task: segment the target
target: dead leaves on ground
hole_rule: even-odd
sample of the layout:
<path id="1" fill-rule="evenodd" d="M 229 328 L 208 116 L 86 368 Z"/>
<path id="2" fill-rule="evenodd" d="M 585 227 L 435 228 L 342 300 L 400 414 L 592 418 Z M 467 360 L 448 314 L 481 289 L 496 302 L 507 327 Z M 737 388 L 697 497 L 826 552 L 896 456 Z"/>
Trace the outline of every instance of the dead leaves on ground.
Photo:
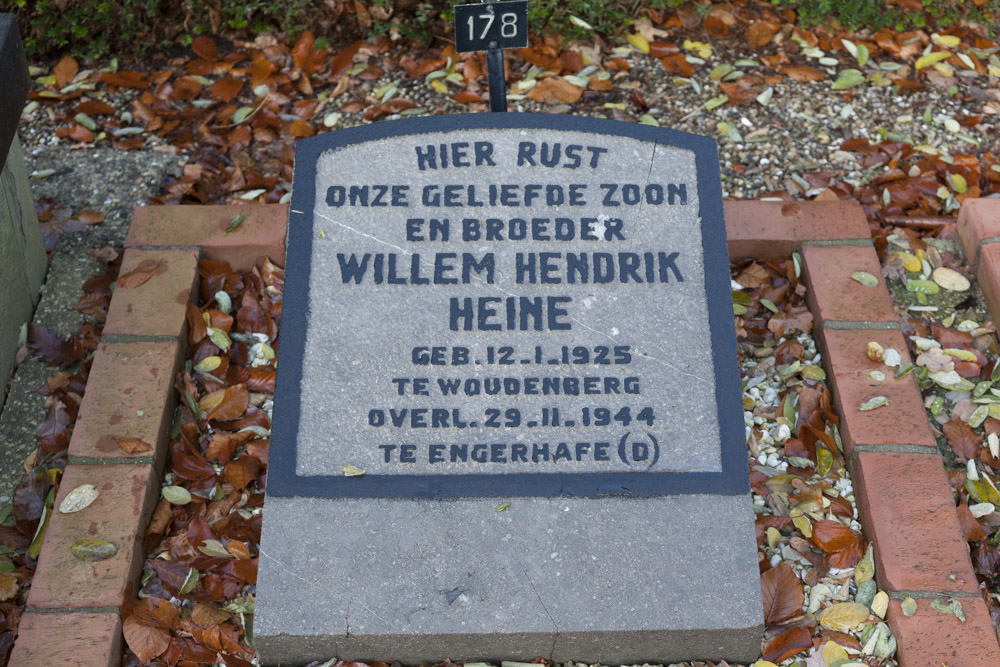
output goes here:
<path id="1" fill-rule="evenodd" d="M 812 317 L 805 304 L 806 294 L 795 259 L 744 262 L 732 267 L 733 301 L 738 344 L 744 371 L 744 386 L 757 387 L 767 378 L 778 378 L 777 392 L 768 402 L 757 401 L 744 391 L 744 410 L 751 410 L 755 418 L 748 440 L 751 488 L 765 503 L 757 508 L 756 529 L 766 632 L 763 658 L 776 663 L 831 641 L 856 656 L 862 647 L 857 638 L 821 619 L 839 617 L 851 604 L 868 610 L 867 606 L 852 601 L 851 585 L 871 580 L 874 566 L 866 558 L 868 543 L 852 525 L 856 508 L 842 495 L 840 482 L 847 472 L 832 397 L 824 382 L 825 372 L 808 357 L 802 335 L 812 330 Z M 779 450 L 786 467 L 779 468 L 762 452 L 767 442 Z M 880 624 L 880 617 L 865 612 L 860 625 Z M 806 599 L 804 585 L 824 594 Z M 785 434 L 778 440 L 774 434 L 783 429 Z"/>
<path id="2" fill-rule="evenodd" d="M 261 375 L 273 376 L 273 359 L 261 365 L 254 346 L 266 344 L 277 348 L 283 289 L 283 270 L 266 260 L 249 272 L 237 273 L 224 263 L 202 260 L 199 265 L 201 306 L 188 304 L 189 328 L 190 366 L 179 374 L 175 384 L 181 396 L 181 423 L 171 444 L 168 471 L 172 484 L 187 491 L 191 500 L 179 505 L 162 498 L 156 507 L 146 535 L 147 558 L 142 599 L 130 614 L 123 613 L 126 642 L 130 650 L 125 665 L 139 665 L 155 660 L 167 665 L 216 662 L 218 653 L 228 665 L 247 665 L 254 656 L 251 639 L 245 635 L 243 615 L 253 611 L 253 594 L 247 587 L 255 585 L 270 429 L 269 404 L 274 382 L 261 382 Z M 222 340 L 211 331 L 224 332 L 230 344 L 224 349 L 217 344 Z M 156 608 L 139 607 L 143 602 Z"/>

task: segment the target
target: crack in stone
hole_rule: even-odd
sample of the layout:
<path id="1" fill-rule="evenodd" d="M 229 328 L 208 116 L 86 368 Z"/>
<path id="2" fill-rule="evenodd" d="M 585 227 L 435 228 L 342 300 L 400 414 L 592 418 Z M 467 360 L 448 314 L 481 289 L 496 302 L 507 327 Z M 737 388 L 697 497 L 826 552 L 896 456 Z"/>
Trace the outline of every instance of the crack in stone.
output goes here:
<path id="1" fill-rule="evenodd" d="M 550 659 L 554 659 L 556 645 L 560 631 L 558 625 L 546 606 L 525 568 L 521 566 L 522 573 L 525 579 L 528 583 L 546 614 L 552 623 L 555 630 L 553 634 L 552 647 L 550 650 Z"/>

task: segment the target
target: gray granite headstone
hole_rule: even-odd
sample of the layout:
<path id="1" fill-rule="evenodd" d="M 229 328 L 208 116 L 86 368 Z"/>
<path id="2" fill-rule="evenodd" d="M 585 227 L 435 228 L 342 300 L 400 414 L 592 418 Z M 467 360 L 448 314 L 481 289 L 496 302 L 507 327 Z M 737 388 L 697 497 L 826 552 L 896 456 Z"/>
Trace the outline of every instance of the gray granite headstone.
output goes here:
<path id="1" fill-rule="evenodd" d="M 443 660 L 546 658 L 610 663 L 667 662 L 689 659 L 748 661 L 759 656 L 762 619 L 716 148 L 711 139 L 668 130 L 586 118 L 484 113 L 398 121 L 340 131 L 300 142 L 298 147 L 289 227 L 286 288 L 255 626 L 256 645 L 266 663 L 297 664 L 325 657 L 417 663 Z"/>

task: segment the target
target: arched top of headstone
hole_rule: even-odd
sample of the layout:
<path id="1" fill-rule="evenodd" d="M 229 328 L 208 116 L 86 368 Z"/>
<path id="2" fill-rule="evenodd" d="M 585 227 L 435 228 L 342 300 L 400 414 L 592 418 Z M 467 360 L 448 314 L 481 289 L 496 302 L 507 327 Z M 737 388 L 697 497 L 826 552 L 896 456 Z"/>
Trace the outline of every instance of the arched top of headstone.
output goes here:
<path id="1" fill-rule="evenodd" d="M 674 130 L 591 118 L 517 113 L 443 116 L 395 121 L 331 132 L 298 143 L 287 249 L 288 269 L 276 411 L 269 494 L 338 497 L 444 497 L 707 493 L 746 494 L 745 448 L 716 145 L 713 139 Z"/>

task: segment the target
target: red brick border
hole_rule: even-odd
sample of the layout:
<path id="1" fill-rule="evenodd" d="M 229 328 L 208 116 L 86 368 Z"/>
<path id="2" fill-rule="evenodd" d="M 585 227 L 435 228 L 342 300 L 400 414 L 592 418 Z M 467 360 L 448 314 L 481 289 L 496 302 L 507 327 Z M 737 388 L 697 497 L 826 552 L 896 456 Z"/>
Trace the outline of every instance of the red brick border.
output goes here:
<path id="1" fill-rule="evenodd" d="M 94 503 L 76 514 L 52 514 L 10 663 L 11 667 L 69 664 L 91 667 L 115 667 L 122 661 L 122 639 L 119 613 L 126 587 L 137 580 L 145 554 L 141 542 L 160 490 L 160 477 L 168 446 L 169 429 L 176 401 L 172 381 L 187 352 L 186 304 L 198 285 L 198 257 L 228 262 L 238 269 L 248 269 L 261 255 L 283 264 L 287 205 L 261 206 L 149 207 L 137 209 L 128 235 L 121 271 L 123 275 L 146 263 L 156 264 L 152 278 L 137 287 L 116 289 L 70 445 L 68 463 L 55 505 L 80 484 L 94 483 L 100 494 Z M 75 559 L 69 546 L 83 538 L 102 538 L 118 547 L 112 558 L 92 563 Z M 117 445 L 121 438 L 137 438 L 150 445 L 150 451 L 127 453 Z M 227 233 L 233 219 L 242 213 L 243 219 Z"/>
<path id="2" fill-rule="evenodd" d="M 12 658 L 12 667 L 68 662 L 89 667 L 111 667 L 120 663 L 122 642 L 118 613 L 123 589 L 138 575 L 143 556 L 139 544 L 157 494 L 173 405 L 172 377 L 186 353 L 184 307 L 188 293 L 197 286 L 196 260 L 199 255 L 247 269 L 262 255 L 283 259 L 287 206 L 139 207 L 127 238 L 123 273 L 148 260 L 160 262 L 156 275 L 137 289 L 116 291 L 70 449 L 70 457 L 59 499 L 80 483 L 96 483 L 103 496 L 77 515 L 53 515 Z M 899 640 L 900 667 L 985 667 L 1000 664 L 1000 652 L 985 604 L 980 597 L 948 484 L 913 376 L 875 381 L 868 372 L 886 368 L 867 359 L 864 348 L 870 339 L 897 350 L 905 363 L 909 357 L 886 290 L 862 209 L 854 202 L 725 202 L 730 259 L 779 258 L 800 251 L 816 324 L 815 333 L 825 359 L 839 413 L 845 449 L 855 479 L 855 497 L 877 557 L 879 584 L 893 599 L 886 618 Z M 983 255 L 977 269 L 994 313 L 1000 313 L 992 294 L 1000 294 L 1000 201 L 969 200 L 958 223 L 964 245 Z M 81 567 L 69 556 L 68 545 L 80 538 L 97 536 L 116 542 L 120 552 L 98 567 Z M 929 608 L 929 598 L 958 598 L 968 618 L 966 624 Z M 129 455 L 116 446 L 121 437 L 139 437 L 154 447 L 150 453 Z M 857 411 L 857 404 L 875 395 L 890 397 L 890 407 L 867 412 Z M 856 270 L 879 276 L 879 286 L 867 288 L 849 277 Z M 918 612 L 910 618 L 901 613 L 899 600 L 909 595 L 918 599 Z M 227 233 L 241 213 L 245 217 Z"/>

